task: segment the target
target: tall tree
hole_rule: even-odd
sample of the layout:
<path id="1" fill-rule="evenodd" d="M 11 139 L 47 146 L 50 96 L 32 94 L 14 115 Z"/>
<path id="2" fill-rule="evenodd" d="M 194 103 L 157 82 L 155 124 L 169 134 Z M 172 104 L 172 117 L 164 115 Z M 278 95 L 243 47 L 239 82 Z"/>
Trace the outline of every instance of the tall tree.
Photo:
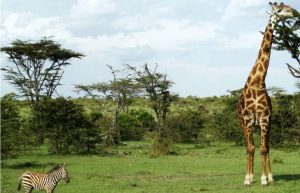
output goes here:
<path id="1" fill-rule="evenodd" d="M 294 77 L 299 78 L 300 78 L 300 60 L 299 56 L 300 52 L 300 14 L 295 9 L 294 17 L 285 18 L 278 22 L 276 26 L 275 27 L 275 33 L 273 41 L 273 48 L 277 50 L 284 50 L 288 51 L 291 55 L 292 58 L 296 60 L 299 65 L 299 67 L 298 68 L 291 65 L 287 63 L 288 68 L 290 72 Z"/>
<path id="2" fill-rule="evenodd" d="M 115 107 L 113 110 L 113 122 L 111 128 L 107 132 L 106 136 L 107 136 L 105 141 L 107 146 L 111 146 L 115 144 L 120 142 L 120 132 L 118 126 L 119 115 L 121 111 L 128 111 L 128 108 L 131 102 L 131 98 L 139 94 L 139 85 L 134 83 L 133 80 L 127 77 L 119 78 L 116 74 L 124 71 L 122 71 L 113 69 L 112 66 L 107 65 L 113 75 L 113 79 L 107 83 L 107 82 L 96 83 L 91 85 L 76 85 L 75 87 L 78 92 L 84 92 L 86 95 L 99 100 L 101 106 L 104 107 L 101 103 L 101 99 L 111 99 L 115 102 Z M 110 108 L 104 109 L 110 111 Z"/>
<path id="3" fill-rule="evenodd" d="M 144 90 L 145 96 L 148 97 L 151 103 L 151 108 L 154 110 L 158 124 L 158 137 L 153 145 L 154 154 L 168 154 L 171 150 L 171 144 L 167 122 L 167 116 L 170 110 L 171 103 L 176 100 L 177 96 L 170 93 L 170 89 L 174 83 L 167 79 L 167 74 L 157 72 L 158 65 L 157 64 L 153 70 L 149 68 L 146 63 L 142 68 L 142 70 L 138 70 L 138 69 L 132 66 L 128 65 L 129 69 L 131 69 L 134 73 L 134 77 L 135 81 L 141 85 Z"/>
<path id="4" fill-rule="evenodd" d="M 69 60 L 73 58 L 79 58 L 83 57 L 83 54 L 62 48 L 60 44 L 50 39 L 44 38 L 36 42 L 30 41 L 15 40 L 11 44 L 11 46 L 5 47 L 1 47 L 1 51 L 7 54 L 10 61 L 12 62 L 13 66 L 7 66 L 1 69 L 1 70 L 5 72 L 4 78 L 20 90 L 22 94 L 30 99 L 32 107 L 35 108 L 40 100 L 41 96 L 51 97 L 60 83 L 60 81 L 64 72 L 63 67 L 70 65 Z"/>
<path id="5" fill-rule="evenodd" d="M 6 53 L 12 65 L 6 66 L 0 69 L 5 72 L 4 78 L 17 88 L 21 93 L 24 96 L 30 101 L 31 108 L 33 109 L 35 120 L 35 129 L 38 129 L 38 121 L 37 112 L 40 100 L 42 96 L 51 97 L 54 93 L 58 85 L 59 85 L 64 72 L 63 68 L 70 64 L 70 59 L 75 58 L 80 58 L 84 56 L 83 54 L 62 48 L 60 44 L 48 38 L 44 38 L 38 41 L 28 41 L 16 40 L 12 42 L 10 46 L 5 47 L 1 47 L 0 51 Z"/>

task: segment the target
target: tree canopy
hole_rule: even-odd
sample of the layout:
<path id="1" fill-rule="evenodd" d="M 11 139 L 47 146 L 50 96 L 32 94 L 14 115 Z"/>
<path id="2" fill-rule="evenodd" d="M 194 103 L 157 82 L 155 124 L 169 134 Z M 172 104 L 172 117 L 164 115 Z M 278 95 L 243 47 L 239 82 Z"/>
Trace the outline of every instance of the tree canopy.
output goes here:
<path id="1" fill-rule="evenodd" d="M 299 57 L 300 51 L 300 14 L 295 9 L 294 13 L 294 17 L 284 18 L 282 18 L 280 22 L 275 26 L 275 34 L 273 40 L 273 48 L 277 50 L 288 51 L 291 55 L 292 58 L 296 60 L 299 66 L 298 68 L 290 64 L 287 64 L 289 70 L 292 75 L 297 78 L 300 78 L 300 61 Z"/>
<path id="2" fill-rule="evenodd" d="M 12 42 L 10 46 L 1 47 L 0 51 L 6 53 L 9 59 L 13 65 L 9 65 L 0 69 L 4 72 L 4 78 L 16 87 L 22 94 L 30 100 L 33 107 L 35 108 L 41 96 L 51 97 L 59 84 L 64 72 L 62 68 L 70 64 L 69 60 L 73 58 L 80 58 L 84 56 L 83 54 L 70 50 L 62 48 L 60 44 L 48 38 L 44 38 L 37 41 L 28 41 L 16 40 Z"/>

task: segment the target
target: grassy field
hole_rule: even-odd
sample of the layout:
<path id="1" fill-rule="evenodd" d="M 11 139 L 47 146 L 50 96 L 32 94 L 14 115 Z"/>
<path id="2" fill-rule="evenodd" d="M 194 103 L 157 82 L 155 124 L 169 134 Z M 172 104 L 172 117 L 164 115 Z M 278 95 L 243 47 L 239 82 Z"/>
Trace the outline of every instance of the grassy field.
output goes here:
<path id="1" fill-rule="evenodd" d="M 261 168 L 259 152 L 256 152 L 254 182 L 252 186 L 247 188 L 243 185 L 245 170 L 246 153 L 244 147 L 237 147 L 230 144 L 215 144 L 207 147 L 203 147 L 191 144 L 185 145 L 175 145 L 176 155 L 153 158 L 149 157 L 150 144 L 139 142 L 129 142 L 127 146 L 118 147 L 109 151 L 111 155 L 86 155 L 80 156 L 76 155 L 64 156 L 48 155 L 46 149 L 42 148 L 34 151 L 30 156 L 23 156 L 17 159 L 6 160 L 2 165 L 1 176 L 1 193 L 8 193 L 16 192 L 17 185 L 19 176 L 24 172 L 29 170 L 45 172 L 52 168 L 55 164 L 66 162 L 70 177 L 71 182 L 67 184 L 62 180 L 58 185 L 55 192 L 66 193 L 179 193 L 208 192 L 216 193 L 253 192 L 295 193 L 300 191 L 300 152 L 298 148 L 291 151 L 287 151 L 271 149 L 271 157 L 275 182 L 266 187 L 261 187 L 260 182 L 260 170 Z"/>

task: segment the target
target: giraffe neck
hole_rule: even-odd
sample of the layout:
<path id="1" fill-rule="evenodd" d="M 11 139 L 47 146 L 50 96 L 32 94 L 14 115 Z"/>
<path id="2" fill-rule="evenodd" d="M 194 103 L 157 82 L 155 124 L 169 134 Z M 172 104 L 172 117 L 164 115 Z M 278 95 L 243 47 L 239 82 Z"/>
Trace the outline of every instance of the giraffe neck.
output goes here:
<path id="1" fill-rule="evenodd" d="M 247 81 L 246 86 L 248 86 L 265 89 L 265 80 L 267 73 L 270 58 L 272 42 L 274 28 L 276 21 L 277 23 L 277 19 L 275 16 L 271 16 L 269 21 L 266 27 L 261 45 L 259 52 L 258 57 L 252 69 Z"/>

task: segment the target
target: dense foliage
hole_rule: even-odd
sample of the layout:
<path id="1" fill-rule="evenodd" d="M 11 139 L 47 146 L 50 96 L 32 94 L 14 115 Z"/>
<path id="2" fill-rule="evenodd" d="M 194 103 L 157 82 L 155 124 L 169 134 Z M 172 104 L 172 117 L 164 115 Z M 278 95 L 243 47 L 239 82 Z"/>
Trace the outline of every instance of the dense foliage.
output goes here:
<path id="1" fill-rule="evenodd" d="M 295 59 L 299 66 L 297 68 L 293 65 L 287 63 L 288 68 L 290 72 L 294 77 L 299 78 L 300 78 L 300 60 L 299 56 L 300 52 L 300 14 L 295 9 L 294 12 L 294 17 L 283 18 L 275 27 L 275 34 L 273 40 L 273 48 L 277 50 L 286 51 L 287 51 L 291 54 L 291 58 Z"/>
<path id="2" fill-rule="evenodd" d="M 42 100 L 40 105 L 39 116 L 41 120 L 41 124 L 46 135 L 49 140 L 49 152 L 59 154 L 70 153 L 74 147 L 76 152 L 80 151 L 79 146 L 80 148 L 81 143 L 85 143 L 86 138 L 93 134 L 81 128 L 90 127 L 87 122 L 82 106 L 78 105 L 71 101 L 61 97 L 56 99 L 46 99 Z"/>
<path id="3" fill-rule="evenodd" d="M 121 139 L 124 140 L 142 140 L 144 136 L 145 133 L 152 130 L 156 128 L 156 123 L 154 117 L 144 109 L 133 109 L 126 113 L 121 113 L 119 119 L 118 126 L 120 130 L 121 134 Z"/>
<path id="4" fill-rule="evenodd" d="M 1 100 L 1 159 L 5 159 L 8 157 L 13 157 L 17 156 L 20 151 L 20 116 L 18 110 L 18 106 L 14 97 L 16 95 L 12 94 L 9 94 L 4 96 Z"/>
<path id="5" fill-rule="evenodd" d="M 50 153 L 64 154 L 71 153 L 98 153 L 103 150 L 105 141 L 110 135 L 107 134 L 112 125 L 111 124 L 114 114 L 104 111 L 95 110 L 97 101 L 93 99 L 72 99 L 59 98 L 53 99 L 42 100 L 40 114 L 43 130 L 46 136 L 48 147 Z M 236 102 L 238 98 L 238 93 L 232 92 L 225 96 L 202 98 L 192 97 L 180 98 L 171 105 L 170 114 L 167 120 L 167 125 L 169 129 L 169 134 L 172 141 L 179 143 L 200 143 L 204 145 L 214 141 L 224 141 L 233 142 L 238 145 L 242 145 L 244 141 L 243 133 L 238 122 L 236 108 Z M 2 98 L 1 105 L 2 154 L 4 158 L 18 155 L 26 146 L 27 148 L 35 146 L 34 139 L 35 134 L 32 130 L 29 107 L 22 101 L 18 101 L 14 99 L 13 95 L 9 95 Z M 300 145 L 300 93 L 296 93 L 292 95 L 286 94 L 281 90 L 276 90 L 272 93 L 272 102 L 273 108 L 272 123 L 270 141 L 272 147 L 291 147 Z M 132 104 L 128 110 L 120 113 L 117 127 L 120 131 L 121 141 L 136 140 L 154 140 L 157 132 L 157 123 L 153 111 L 145 98 L 134 98 Z M 260 131 L 258 126 L 254 131 L 254 136 L 257 144 L 260 142 Z M 108 106 L 112 105 L 110 100 L 102 100 Z"/>

